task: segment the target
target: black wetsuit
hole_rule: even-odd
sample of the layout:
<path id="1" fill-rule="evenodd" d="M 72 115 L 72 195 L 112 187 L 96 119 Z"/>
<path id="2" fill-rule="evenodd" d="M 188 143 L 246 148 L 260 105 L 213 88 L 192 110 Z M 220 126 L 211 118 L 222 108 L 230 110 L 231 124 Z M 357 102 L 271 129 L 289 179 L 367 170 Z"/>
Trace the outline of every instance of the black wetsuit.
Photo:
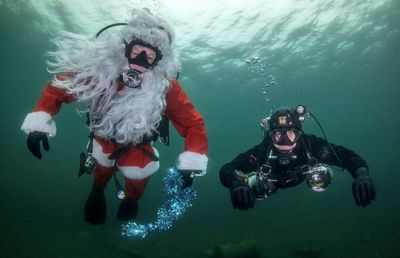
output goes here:
<path id="1" fill-rule="evenodd" d="M 225 186 L 229 188 L 232 182 L 239 179 L 236 175 L 235 170 L 240 171 L 246 174 L 254 171 L 258 171 L 263 164 L 268 164 L 271 169 L 271 177 L 278 181 L 274 184 L 278 188 L 283 188 L 295 186 L 303 182 L 306 176 L 301 172 L 300 168 L 305 165 L 310 165 L 310 162 L 317 160 L 317 162 L 340 167 L 341 166 L 349 171 L 354 178 L 354 173 L 358 168 L 363 167 L 368 168 L 367 163 L 358 155 L 354 152 L 342 146 L 338 145 L 330 144 L 338 157 L 337 159 L 330 149 L 327 143 L 324 139 L 317 137 L 313 135 L 303 134 L 297 145 L 290 155 L 291 161 L 288 165 L 281 165 L 278 160 L 281 153 L 273 146 L 269 137 L 265 137 L 262 142 L 245 152 L 240 154 L 230 162 L 224 165 L 220 170 L 219 174 L 221 183 Z M 308 152 L 310 155 L 306 156 Z M 311 160 L 312 157 L 316 159 Z"/>

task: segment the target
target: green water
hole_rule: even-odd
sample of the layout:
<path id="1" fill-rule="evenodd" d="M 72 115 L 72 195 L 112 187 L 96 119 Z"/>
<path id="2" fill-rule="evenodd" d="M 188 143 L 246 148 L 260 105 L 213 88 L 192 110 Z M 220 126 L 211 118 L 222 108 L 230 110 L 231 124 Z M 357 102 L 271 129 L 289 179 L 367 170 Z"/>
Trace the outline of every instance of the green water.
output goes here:
<path id="1" fill-rule="evenodd" d="M 204 178 L 196 178 L 195 185 L 199 195 L 192 208 L 167 232 L 153 235 L 145 239 L 131 239 L 120 236 L 121 224 L 115 220 L 118 202 L 113 196 L 114 188 L 111 184 L 107 189 L 108 218 L 105 225 L 95 227 L 83 222 L 83 206 L 91 186 L 91 177 L 77 178 L 78 155 L 86 146 L 87 134 L 83 118 L 77 115 L 73 105 L 65 106 L 56 118 L 58 135 L 50 141 L 50 150 L 40 162 L 30 154 L 25 145 L 26 137 L 19 129 L 24 117 L 33 107 L 40 96 L 42 88 L 51 77 L 46 71 L 45 54 L 51 47 L 51 37 L 61 30 L 95 32 L 110 21 L 120 21 L 117 14 L 95 19 L 99 15 L 122 9 L 127 3 L 135 5 L 146 1 L 87 1 L 77 8 L 73 1 L 0 1 L 0 93 L 2 97 L 0 137 L 2 144 L 0 159 L 0 257 L 138 257 L 208 257 L 216 246 L 234 249 L 247 244 L 258 247 L 262 257 L 400 257 L 400 211 L 399 143 L 400 112 L 400 4 L 398 0 L 377 1 L 325 1 L 324 5 L 315 1 L 280 1 L 289 5 L 278 8 L 279 16 L 272 12 L 273 1 L 250 1 L 242 7 L 226 5 L 225 9 L 210 10 L 210 15 L 194 16 L 179 23 L 187 12 L 177 9 L 172 23 L 177 29 L 177 48 L 182 60 L 181 83 L 205 119 L 209 140 L 209 172 Z M 347 173 L 336 169 L 333 183 L 327 191 L 320 193 L 311 192 L 304 184 L 294 188 L 280 191 L 270 199 L 258 202 L 252 211 L 242 212 L 232 209 L 228 191 L 219 184 L 218 171 L 222 165 L 262 140 L 258 124 L 273 108 L 284 105 L 293 107 L 303 103 L 318 117 L 331 141 L 354 150 L 367 160 L 378 191 L 377 200 L 367 208 L 356 207 L 351 194 L 351 176 Z M 139 224 L 155 220 L 156 211 L 163 200 L 161 182 L 165 169 L 174 162 L 183 148 L 181 139 L 173 131 L 171 147 L 157 146 L 162 156 L 160 172 L 153 176 L 140 204 Z M 277 78 L 278 85 L 263 93 L 264 78 L 250 72 L 245 60 L 258 55 L 267 63 L 268 72 Z M 306 121 L 304 127 L 307 132 L 321 134 L 314 121 Z M 179 1 L 166 1 L 161 9 L 171 2 L 178 6 Z M 260 7 L 267 3 L 271 11 Z"/>

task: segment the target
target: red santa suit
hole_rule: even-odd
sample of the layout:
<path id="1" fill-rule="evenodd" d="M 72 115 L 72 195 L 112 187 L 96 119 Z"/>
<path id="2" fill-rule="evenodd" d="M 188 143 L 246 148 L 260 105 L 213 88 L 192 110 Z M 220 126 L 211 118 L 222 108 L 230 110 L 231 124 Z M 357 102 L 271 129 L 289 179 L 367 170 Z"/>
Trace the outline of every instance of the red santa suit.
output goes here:
<path id="1" fill-rule="evenodd" d="M 159 161 L 153 157 L 158 157 L 158 153 L 151 143 L 143 143 L 131 148 L 124 152 L 117 159 L 109 159 L 109 156 L 122 146 L 124 146 L 110 139 L 105 139 L 97 135 L 95 130 L 95 137 L 93 141 L 93 156 L 96 162 L 96 167 L 93 173 L 95 185 L 99 187 L 105 187 L 107 183 L 118 169 L 124 174 L 125 180 L 126 193 L 129 198 L 136 200 L 140 198 L 147 184 L 149 177 L 159 169 Z M 170 86 L 166 95 L 165 113 L 172 123 L 178 132 L 185 140 L 184 152 L 180 154 L 177 165 L 179 169 L 201 170 L 204 174 L 206 170 L 208 145 L 203 117 L 196 111 L 192 103 L 177 80 L 170 80 Z M 66 93 L 66 90 L 55 86 L 50 82 L 43 90 L 43 94 L 33 112 L 28 115 L 24 122 L 22 129 L 28 132 L 37 131 L 46 132 L 50 136 L 55 135 L 56 131 L 52 117 L 58 113 L 63 103 L 72 103 L 75 99 L 73 96 Z"/>

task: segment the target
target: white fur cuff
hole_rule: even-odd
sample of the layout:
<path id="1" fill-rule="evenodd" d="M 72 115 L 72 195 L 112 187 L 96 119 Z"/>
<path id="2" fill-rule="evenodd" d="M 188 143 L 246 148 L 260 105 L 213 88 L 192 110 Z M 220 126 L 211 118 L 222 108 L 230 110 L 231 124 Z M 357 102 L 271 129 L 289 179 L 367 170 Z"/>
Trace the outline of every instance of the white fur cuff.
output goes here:
<path id="1" fill-rule="evenodd" d="M 194 152 L 188 151 L 184 151 L 186 152 L 181 153 L 178 158 L 178 163 L 177 168 L 180 170 L 200 170 L 203 172 L 200 174 L 197 176 L 201 176 L 206 174 L 208 159 L 206 155 Z"/>
<path id="2" fill-rule="evenodd" d="M 35 131 L 47 133 L 49 137 L 52 137 L 56 135 L 56 125 L 54 121 L 52 120 L 52 116 L 49 114 L 45 112 L 41 111 L 36 111 L 38 112 L 33 112 L 28 114 L 25 118 L 23 123 L 21 127 L 21 130 L 26 131 L 24 132 L 29 133 Z"/>

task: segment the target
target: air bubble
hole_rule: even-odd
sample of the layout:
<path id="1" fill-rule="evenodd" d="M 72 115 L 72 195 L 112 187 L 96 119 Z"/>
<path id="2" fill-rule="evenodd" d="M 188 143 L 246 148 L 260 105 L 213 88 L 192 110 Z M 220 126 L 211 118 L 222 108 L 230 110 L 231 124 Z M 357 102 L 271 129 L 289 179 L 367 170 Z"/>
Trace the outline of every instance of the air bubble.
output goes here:
<path id="1" fill-rule="evenodd" d="M 251 57 L 245 60 L 246 64 L 247 63 L 250 73 L 255 74 L 257 75 L 252 77 L 254 78 L 259 77 L 263 82 L 263 88 L 261 89 L 262 95 L 268 95 L 271 89 L 271 86 L 275 86 L 277 85 L 276 81 L 276 77 L 270 74 L 267 73 L 269 73 L 268 68 L 265 62 L 263 62 L 261 58 L 257 56 L 255 57 Z M 271 99 L 267 96 L 266 96 L 265 99 L 268 103 Z"/>

